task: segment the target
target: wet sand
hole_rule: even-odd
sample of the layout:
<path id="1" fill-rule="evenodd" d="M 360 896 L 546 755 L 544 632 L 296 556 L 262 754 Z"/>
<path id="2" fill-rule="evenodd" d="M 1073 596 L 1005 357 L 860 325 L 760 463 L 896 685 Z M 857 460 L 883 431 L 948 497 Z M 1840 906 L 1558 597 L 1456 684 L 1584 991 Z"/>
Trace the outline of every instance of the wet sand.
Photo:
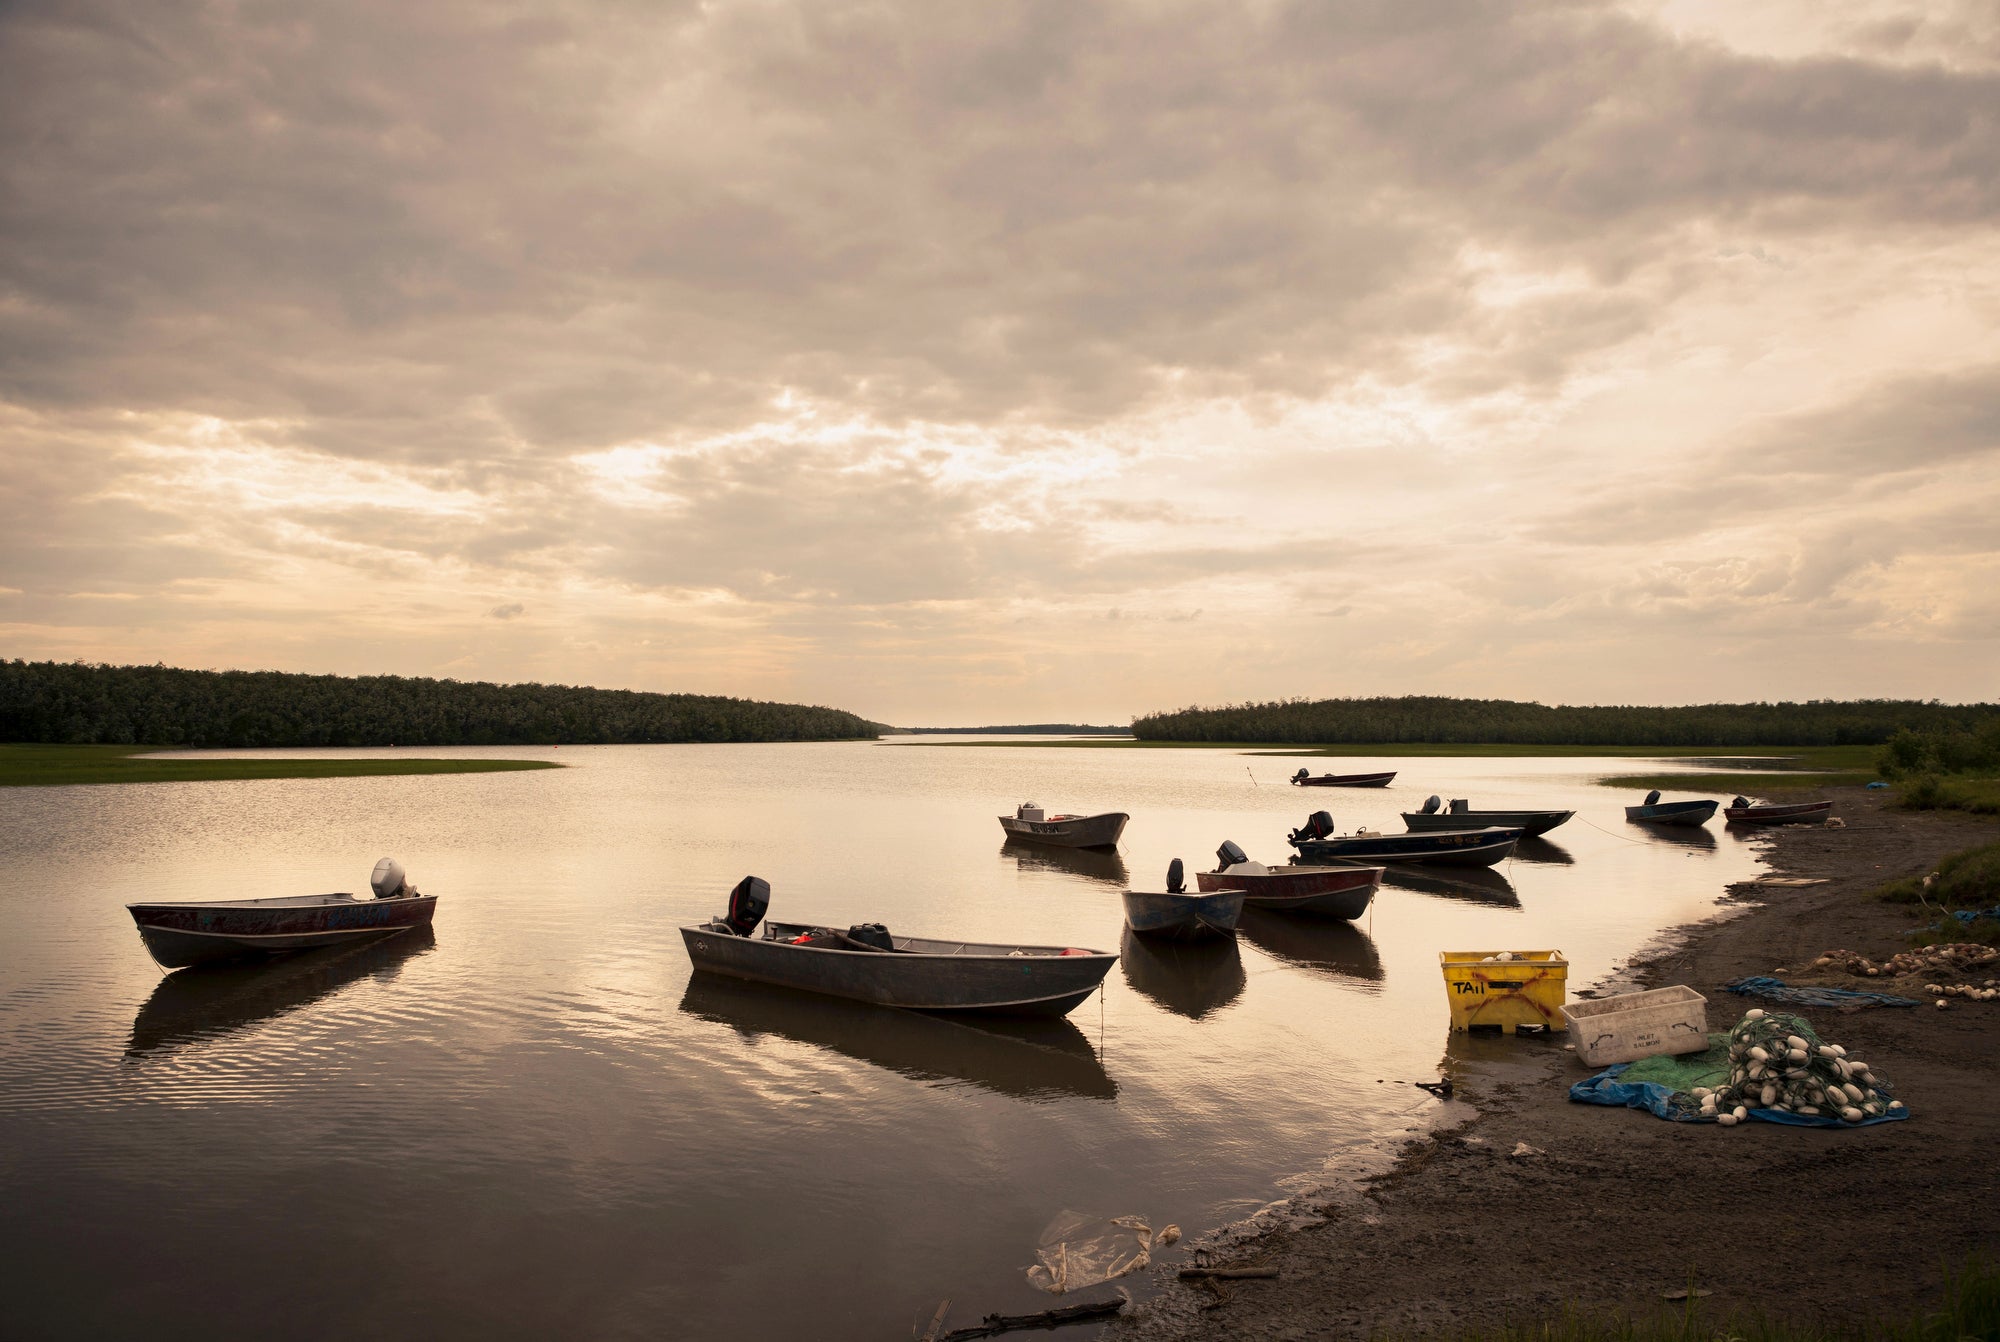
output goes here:
<path id="1" fill-rule="evenodd" d="M 1173 1282 L 1173 1270 L 1194 1260 L 1176 1252 L 1157 1271 L 1165 1292 L 1107 1330 L 1106 1337 L 1160 1339 L 1311 1339 L 1442 1332 L 1579 1311 L 1636 1316 L 1665 1308 L 1664 1293 L 1697 1284 L 1707 1315 L 1843 1319 L 1917 1312 L 1937 1300 L 1944 1270 L 1975 1250 L 2000 1251 L 2000 1004 L 1954 1001 L 1950 1009 L 1805 1010 L 1823 1037 L 1864 1055 L 1911 1107 L 1911 1120 L 1851 1131 L 1668 1123 L 1641 1112 L 1569 1103 L 1566 1087 L 1590 1073 L 1556 1038 L 1481 1041 L 1456 1065 L 1457 1098 L 1439 1105 L 1436 1135 L 1409 1145 L 1392 1170 L 1355 1191 L 1324 1192 L 1302 1209 L 1317 1225 L 1221 1235 L 1205 1251 L 1209 1263 L 1267 1262 L 1282 1270 L 1279 1280 L 1231 1283 L 1226 1300 Z M 1770 875 L 1829 878 L 1824 886 L 1732 886 L 1733 912 L 1681 932 L 1619 974 L 1616 990 L 1687 983 L 1708 997 L 1710 1029 L 1726 1029 L 1754 1002 L 1720 990 L 1740 976 L 1793 968 L 1789 981 L 1899 990 L 1913 985 L 1810 974 L 1803 968 L 1826 949 L 1845 948 L 1878 958 L 1903 947 L 1921 912 L 1865 897 L 1882 880 L 1929 871 L 1940 855 L 2000 837 L 2000 823 L 1953 813 L 1906 813 L 1886 807 L 1883 792 L 1833 788 L 1844 827 L 1774 830 Z"/>

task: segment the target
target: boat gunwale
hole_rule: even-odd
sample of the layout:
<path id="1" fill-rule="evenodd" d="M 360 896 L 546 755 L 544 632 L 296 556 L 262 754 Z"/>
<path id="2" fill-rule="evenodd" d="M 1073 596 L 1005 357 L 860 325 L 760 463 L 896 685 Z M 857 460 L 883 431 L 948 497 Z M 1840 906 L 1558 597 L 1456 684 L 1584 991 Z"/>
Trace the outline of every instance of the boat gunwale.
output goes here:
<path id="1" fill-rule="evenodd" d="M 304 896 L 281 896 L 242 900 L 174 901 L 148 901 L 125 904 L 126 909 L 135 913 L 140 910 L 197 910 L 304 909 L 343 907 L 350 905 L 370 906 L 435 901 L 440 896 L 419 894 L 401 895 L 389 898 L 366 897 L 344 892 Z"/>

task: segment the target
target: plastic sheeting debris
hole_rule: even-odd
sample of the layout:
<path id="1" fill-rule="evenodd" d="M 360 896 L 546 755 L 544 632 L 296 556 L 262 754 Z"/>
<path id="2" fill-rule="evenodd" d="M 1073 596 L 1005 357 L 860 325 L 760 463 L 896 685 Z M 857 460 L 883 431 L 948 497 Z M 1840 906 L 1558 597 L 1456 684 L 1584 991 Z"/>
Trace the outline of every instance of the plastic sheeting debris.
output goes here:
<path id="1" fill-rule="evenodd" d="M 1142 1217 L 1130 1216 L 1105 1219 L 1067 1210 L 1060 1212 L 1042 1232 L 1037 1249 L 1038 1265 L 1026 1270 L 1030 1284 L 1056 1295 L 1101 1283 L 1150 1265 L 1151 1227 Z"/>

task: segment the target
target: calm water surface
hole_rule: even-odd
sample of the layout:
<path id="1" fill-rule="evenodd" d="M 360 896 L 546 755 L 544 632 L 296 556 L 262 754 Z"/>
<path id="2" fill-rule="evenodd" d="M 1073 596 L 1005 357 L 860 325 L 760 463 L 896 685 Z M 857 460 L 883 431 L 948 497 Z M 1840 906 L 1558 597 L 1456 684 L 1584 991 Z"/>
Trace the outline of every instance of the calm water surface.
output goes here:
<path id="1" fill-rule="evenodd" d="M 1667 926 L 1706 914 L 1726 882 L 1753 874 L 1755 850 L 1720 830 L 1650 835 L 1622 823 L 1623 796 L 1590 784 L 1631 760 L 1353 760 L 1403 772 L 1387 791 L 1301 790 L 1282 784 L 1296 762 L 1208 750 L 971 749 L 888 743 L 563 748 L 564 771 L 446 777 L 14 789 L 0 795 L 0 1254 L 9 1267 L 0 1335 L 892 1338 L 950 1295 L 956 1321 L 1051 1304 L 1022 1281 L 1039 1229 L 1062 1208 L 1206 1228 L 1241 1218 L 1421 1121 L 1434 1101 L 1400 1082 L 1436 1076 L 1449 1055 L 1439 949 L 1561 948 L 1577 987 L 1603 975 Z M 1125 949 L 1104 990 L 1064 1022 L 991 1027 L 692 979 L 676 927 L 722 911 L 729 886 L 749 872 L 773 882 L 772 916 L 789 921 L 884 921 L 895 932 Z M 1496 870 L 1396 875 L 1360 925 L 1248 917 L 1239 943 L 1200 955 L 1121 940 L 1120 888 L 1159 885 L 1170 857 L 1205 867 L 1225 837 L 1269 862 L 1310 809 L 1390 830 L 1430 792 L 1496 805 L 1578 807 L 1579 817 Z M 439 905 L 434 933 L 242 969 L 161 976 L 133 931 L 124 902 L 363 889 L 378 856 L 394 853 Z M 1071 855 L 1004 844 L 994 816 L 1028 798 L 1060 810 L 1131 812 L 1120 855 Z"/>

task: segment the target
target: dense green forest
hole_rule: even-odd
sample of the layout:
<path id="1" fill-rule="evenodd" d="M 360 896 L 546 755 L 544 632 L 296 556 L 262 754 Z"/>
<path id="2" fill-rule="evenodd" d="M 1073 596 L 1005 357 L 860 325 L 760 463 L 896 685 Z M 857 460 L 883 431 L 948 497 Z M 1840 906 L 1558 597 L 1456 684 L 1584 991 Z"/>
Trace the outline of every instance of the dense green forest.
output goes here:
<path id="1" fill-rule="evenodd" d="M 845 711 L 725 697 L 651 693 L 539 684 L 504 685 L 389 676 L 355 677 L 0 660 L 0 741 L 230 747 L 722 742 L 874 738 L 879 726 Z"/>
<path id="2" fill-rule="evenodd" d="M 1026 724 L 971 727 L 902 727 L 889 729 L 898 734 L 1015 734 L 1038 735 L 1125 735 L 1130 729 L 1122 727 L 1069 724 Z"/>
<path id="3" fill-rule="evenodd" d="M 1946 705 L 1934 702 L 1878 700 L 1693 705 L 1681 707 L 1619 706 L 1548 706 L 1526 702 L 1410 696 L 1393 698 L 1294 700 L 1150 714 L 1137 718 L 1131 731 L 1142 740 L 1203 741 L 1316 744 L 1413 742 L 1726 747 L 1883 744 L 1901 730 L 1951 734 L 1972 733 L 2000 717 L 2000 704 Z"/>

